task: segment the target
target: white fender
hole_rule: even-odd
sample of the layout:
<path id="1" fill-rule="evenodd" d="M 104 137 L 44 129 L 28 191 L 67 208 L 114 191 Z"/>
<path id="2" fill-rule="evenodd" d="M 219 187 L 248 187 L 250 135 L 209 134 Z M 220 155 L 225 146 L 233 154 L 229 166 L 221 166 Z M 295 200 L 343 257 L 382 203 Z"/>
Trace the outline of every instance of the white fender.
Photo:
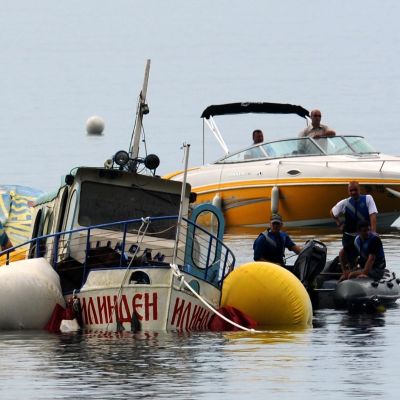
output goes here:
<path id="1" fill-rule="evenodd" d="M 279 213 L 278 212 L 279 206 L 279 189 L 276 185 L 272 187 L 271 192 L 271 214 Z"/>
<path id="2" fill-rule="evenodd" d="M 400 198 L 400 192 L 397 191 L 393 189 L 385 187 L 386 190 L 393 195 L 398 198 Z"/>
<path id="3" fill-rule="evenodd" d="M 50 264 L 42 258 L 17 261 L 13 262 L 6 266 L 0 267 L 0 330 L 5 329 L 43 329 L 50 318 L 54 308 L 57 303 L 64 307 L 65 305 L 61 290 L 59 277 Z"/>
<path id="4" fill-rule="evenodd" d="M 214 197 L 212 201 L 212 205 L 213 205 L 221 210 L 222 202 L 222 200 L 219 194 L 217 193 Z"/>

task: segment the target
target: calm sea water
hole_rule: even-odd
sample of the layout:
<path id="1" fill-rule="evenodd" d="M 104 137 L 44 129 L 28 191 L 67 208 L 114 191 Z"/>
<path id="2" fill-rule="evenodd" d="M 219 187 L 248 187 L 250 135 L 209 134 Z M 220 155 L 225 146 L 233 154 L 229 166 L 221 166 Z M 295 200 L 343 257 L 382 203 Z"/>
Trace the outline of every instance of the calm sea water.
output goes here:
<path id="1" fill-rule="evenodd" d="M 202 162 L 202 125 L 199 114 L 210 104 L 241 101 L 267 101 L 298 104 L 310 109 L 318 107 L 323 111 L 323 121 L 340 133 L 363 134 L 376 149 L 392 154 L 399 154 L 397 113 L 400 108 L 399 29 L 400 3 L 394 0 L 308 1 L 283 0 L 279 2 L 256 0 L 245 2 L 230 0 L 191 2 L 134 1 L 98 2 L 93 0 L 60 2 L 49 1 L 3 0 L 1 13 L 0 126 L 2 161 L 0 184 L 20 184 L 51 191 L 60 183 L 60 177 L 78 165 L 100 165 L 118 150 L 127 148 L 133 126 L 137 96 L 141 87 L 146 59 L 152 58 L 148 96 L 150 113 L 145 120 L 146 144 L 149 152 L 157 153 L 161 159 L 160 174 L 182 168 L 181 143 L 192 143 L 190 165 L 196 165 Z M 400 351 L 398 347 L 400 309 L 396 307 L 382 314 L 354 316 L 338 311 L 320 311 L 315 314 L 314 328 L 301 332 L 271 331 L 261 335 L 198 333 L 183 335 L 168 333 L 148 336 L 52 335 L 41 332 L 0 332 L 0 386 L 2 399 L 84 398 L 249 398 L 397 398 Z M 217 119 L 229 147 L 236 148 L 250 143 L 250 132 L 255 128 L 263 128 L 266 138 L 283 138 L 294 134 L 304 127 L 304 121 L 296 117 L 248 117 Z M 235 250 L 239 264 L 252 259 L 251 248 L 256 232 L 235 232 L 227 235 L 227 242 Z M 315 236 L 327 242 L 330 257 L 339 250 L 339 236 L 333 231 L 292 231 L 293 238 L 300 242 Z M 395 229 L 382 235 L 391 267 L 400 275 L 399 232 Z M 96 138 L 85 135 L 85 123 L 88 117 L 95 114 L 102 116 L 106 124 L 104 135 Z M 212 136 L 206 135 L 206 161 L 216 159 L 221 153 Z"/>

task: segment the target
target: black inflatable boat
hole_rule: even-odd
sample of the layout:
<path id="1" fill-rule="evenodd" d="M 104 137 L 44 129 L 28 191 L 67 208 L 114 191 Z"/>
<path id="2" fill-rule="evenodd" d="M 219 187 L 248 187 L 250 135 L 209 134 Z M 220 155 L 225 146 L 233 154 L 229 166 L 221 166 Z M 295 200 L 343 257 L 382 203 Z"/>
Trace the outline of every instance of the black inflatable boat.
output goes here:
<path id="1" fill-rule="evenodd" d="M 386 269 L 383 278 L 378 281 L 368 278 L 357 278 L 338 282 L 341 275 L 341 269 L 337 258 L 326 263 L 326 255 L 327 253 L 325 244 L 316 240 L 312 240 L 307 242 L 291 270 L 300 280 L 308 291 L 314 308 L 347 308 L 351 310 L 376 309 L 379 305 L 389 306 L 394 304 L 400 297 L 400 279 L 396 277 L 395 273 Z"/>

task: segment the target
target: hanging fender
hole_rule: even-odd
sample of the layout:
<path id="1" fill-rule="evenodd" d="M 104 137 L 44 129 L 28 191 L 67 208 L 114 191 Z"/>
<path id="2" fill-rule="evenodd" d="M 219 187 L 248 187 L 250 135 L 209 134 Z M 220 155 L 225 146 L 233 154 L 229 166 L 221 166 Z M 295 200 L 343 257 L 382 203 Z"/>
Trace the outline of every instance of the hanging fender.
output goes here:
<path id="1" fill-rule="evenodd" d="M 221 196 L 220 196 L 218 192 L 214 197 L 212 201 L 212 205 L 216 207 L 221 210 L 222 202 Z"/>
<path id="2" fill-rule="evenodd" d="M 278 212 L 279 206 L 279 189 L 276 185 L 272 187 L 271 192 L 271 214 L 279 213 Z"/>

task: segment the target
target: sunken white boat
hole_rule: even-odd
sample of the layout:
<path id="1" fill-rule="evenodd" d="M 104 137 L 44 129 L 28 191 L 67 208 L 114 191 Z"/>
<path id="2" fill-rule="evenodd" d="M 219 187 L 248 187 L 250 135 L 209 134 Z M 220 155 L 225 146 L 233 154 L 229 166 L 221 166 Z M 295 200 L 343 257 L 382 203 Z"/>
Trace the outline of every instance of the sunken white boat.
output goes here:
<path id="1" fill-rule="evenodd" d="M 143 115 L 147 113 L 146 94 L 149 62 L 142 91 L 140 96 L 132 147 L 128 151 L 119 151 L 101 167 L 78 167 L 65 177 L 65 183 L 53 193 L 45 195 L 36 200 L 32 213 L 31 240 L 0 253 L 7 265 L 0 267 L 0 301 L 2 305 L 0 316 L 0 329 L 43 328 L 57 305 L 73 304 L 76 318 L 83 329 L 108 331 L 133 330 L 155 331 L 172 330 L 190 331 L 207 329 L 212 312 L 208 306 L 219 308 L 224 277 L 234 268 L 235 256 L 221 241 L 224 229 L 223 217 L 219 210 L 209 206 L 192 209 L 190 184 L 163 179 L 155 174 L 160 160 L 154 155 L 139 157 L 139 142 Z M 20 249 L 28 249 L 27 259 L 13 263 L 12 256 Z M 214 228 L 213 233 L 202 228 L 196 221 L 205 221 Z"/>

